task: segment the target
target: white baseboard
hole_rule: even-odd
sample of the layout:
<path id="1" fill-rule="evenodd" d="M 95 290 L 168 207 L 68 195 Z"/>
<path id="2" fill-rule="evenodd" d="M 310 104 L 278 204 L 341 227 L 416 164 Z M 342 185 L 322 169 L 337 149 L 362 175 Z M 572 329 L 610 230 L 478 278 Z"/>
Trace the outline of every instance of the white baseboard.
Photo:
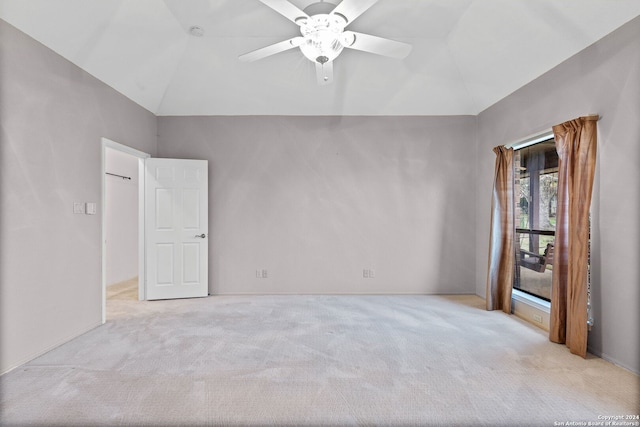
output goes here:
<path id="1" fill-rule="evenodd" d="M 22 359 L 8 368 L 0 372 L 0 376 L 10 372 L 37 358 L 62 345 L 84 334 L 97 327 L 102 325 L 102 323 L 98 323 L 88 328 L 84 328 L 76 332 L 71 334 L 51 345 L 43 350 L 37 352 Z"/>

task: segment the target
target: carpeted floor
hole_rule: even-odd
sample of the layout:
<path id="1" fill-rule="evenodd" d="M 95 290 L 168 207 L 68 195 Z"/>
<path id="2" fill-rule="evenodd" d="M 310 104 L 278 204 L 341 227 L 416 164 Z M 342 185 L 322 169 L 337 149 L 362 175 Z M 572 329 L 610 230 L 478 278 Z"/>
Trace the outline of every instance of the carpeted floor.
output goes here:
<path id="1" fill-rule="evenodd" d="M 1 377 L 0 422 L 2 426 L 45 425 L 49 426 L 134 425 L 140 426 L 243 425 L 313 425 L 552 426 L 570 422 L 598 422 L 601 417 L 640 413 L 640 377 L 593 356 L 585 360 L 569 353 L 565 346 L 550 343 L 544 332 L 512 316 L 484 310 L 484 301 L 476 296 L 219 296 L 200 299 L 141 302 L 135 300 L 135 292 L 113 288 L 108 303 L 108 323 Z"/>

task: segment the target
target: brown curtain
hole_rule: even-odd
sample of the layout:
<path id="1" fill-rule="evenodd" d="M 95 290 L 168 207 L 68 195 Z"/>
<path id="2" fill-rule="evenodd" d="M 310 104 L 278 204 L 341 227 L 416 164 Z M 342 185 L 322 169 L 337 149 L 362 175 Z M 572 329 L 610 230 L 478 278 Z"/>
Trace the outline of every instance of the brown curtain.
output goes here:
<path id="1" fill-rule="evenodd" d="M 572 353 L 586 357 L 587 341 L 587 274 L 589 227 L 589 214 L 595 169 L 597 138 L 597 125 L 598 115 L 579 118 L 553 127 L 559 161 L 555 248 L 553 268 L 550 326 L 550 340 L 559 343 L 565 343 Z"/>
<path id="2" fill-rule="evenodd" d="M 515 232 L 514 225 L 514 184 L 513 149 L 499 146 L 492 149 L 496 154 L 496 160 L 492 203 L 490 241 L 486 298 L 486 310 L 501 310 L 507 313 L 511 314 L 511 300 L 514 269 L 514 237 Z"/>

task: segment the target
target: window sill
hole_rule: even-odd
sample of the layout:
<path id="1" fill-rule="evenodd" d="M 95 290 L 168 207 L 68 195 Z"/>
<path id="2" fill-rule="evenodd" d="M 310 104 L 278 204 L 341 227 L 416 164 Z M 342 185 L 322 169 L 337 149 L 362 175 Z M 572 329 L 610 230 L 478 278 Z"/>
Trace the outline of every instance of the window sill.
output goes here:
<path id="1" fill-rule="evenodd" d="M 546 301 L 527 294 L 513 288 L 512 295 L 512 314 L 544 330 L 549 331 L 550 327 L 550 303 Z"/>
<path id="2" fill-rule="evenodd" d="M 546 313 L 550 313 L 550 303 L 546 301 L 515 289 L 512 289 L 512 299 L 518 302 L 531 306 L 531 307 Z"/>

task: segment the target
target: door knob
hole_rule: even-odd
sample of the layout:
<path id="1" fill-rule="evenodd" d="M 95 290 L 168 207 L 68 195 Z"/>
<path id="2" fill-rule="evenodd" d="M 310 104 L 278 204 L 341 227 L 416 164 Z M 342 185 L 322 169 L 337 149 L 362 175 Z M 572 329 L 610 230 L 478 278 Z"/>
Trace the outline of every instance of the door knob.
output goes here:
<path id="1" fill-rule="evenodd" d="M 206 234 L 202 233 L 202 234 L 194 236 L 197 238 L 206 238 Z"/>

